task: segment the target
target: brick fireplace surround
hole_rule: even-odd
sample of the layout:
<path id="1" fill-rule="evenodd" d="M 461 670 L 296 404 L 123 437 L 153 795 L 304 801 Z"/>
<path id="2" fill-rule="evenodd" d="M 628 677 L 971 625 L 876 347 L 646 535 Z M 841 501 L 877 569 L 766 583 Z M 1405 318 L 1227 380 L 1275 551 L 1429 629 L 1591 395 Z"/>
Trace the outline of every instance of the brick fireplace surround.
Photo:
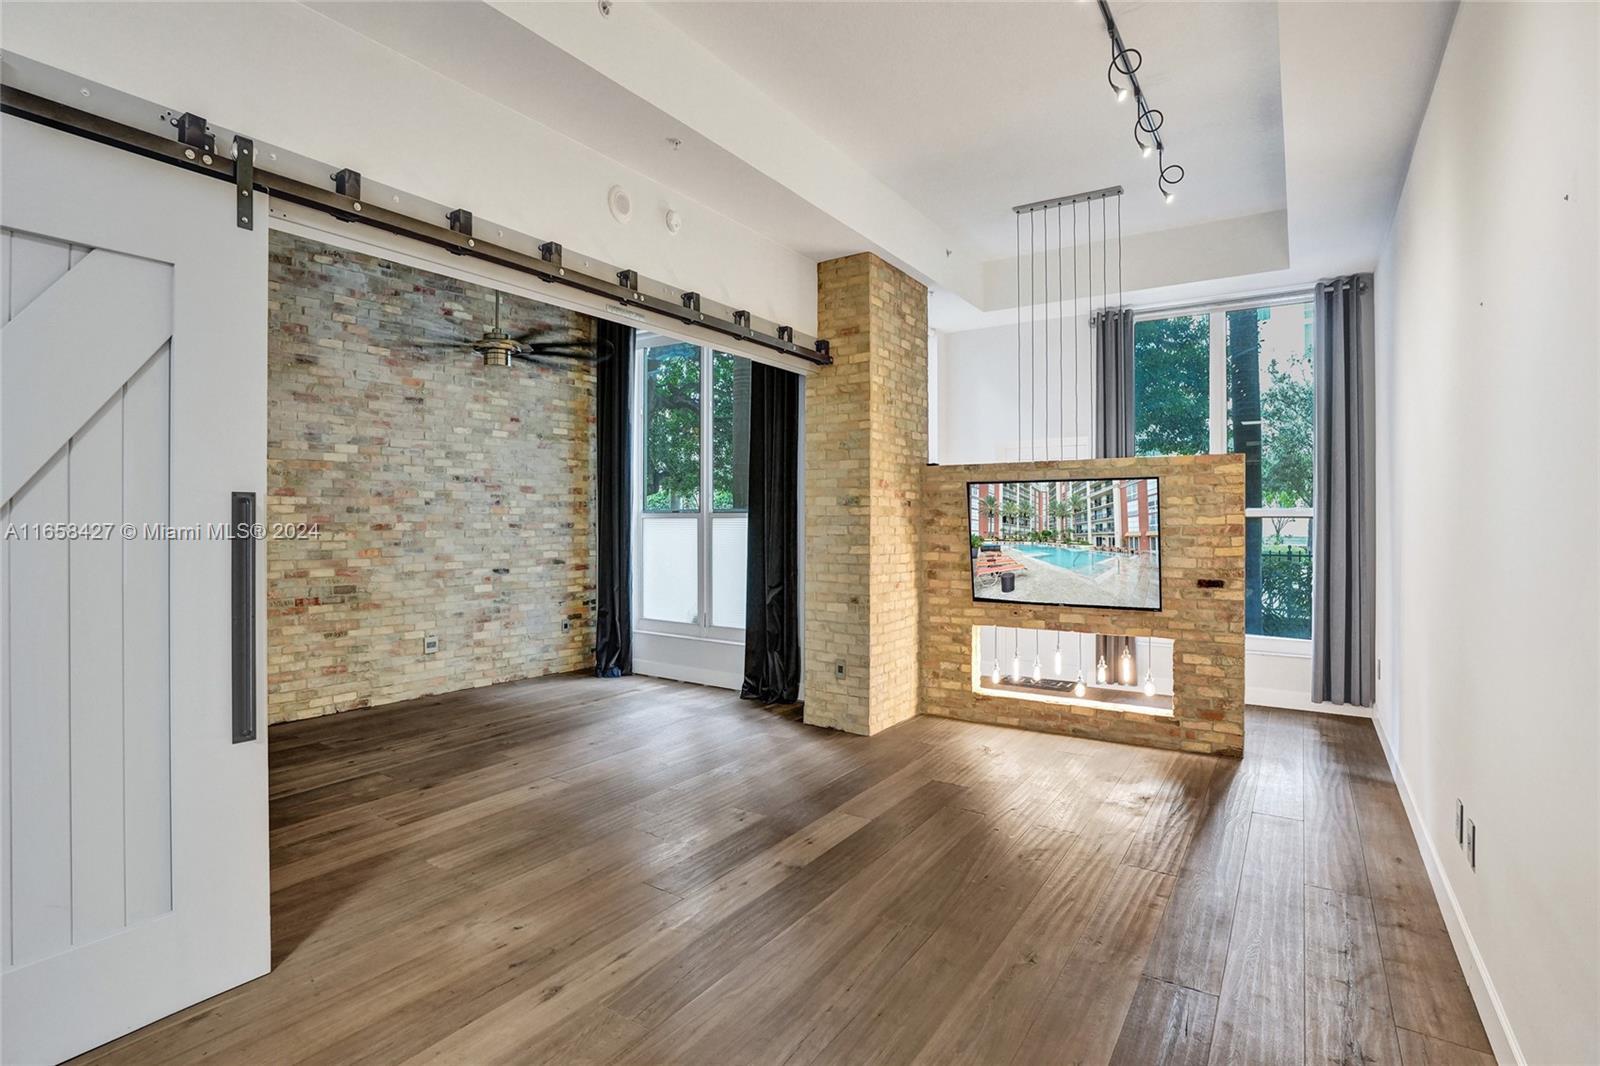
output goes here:
<path id="1" fill-rule="evenodd" d="M 877 256 L 865 253 L 819 265 L 819 334 L 830 339 L 835 362 L 807 378 L 805 508 L 805 721 L 869 736 L 920 713 L 1166 748 L 1237 756 L 1242 754 L 1244 687 L 1244 461 L 1239 454 L 964 466 L 927 466 L 927 289 Z M 979 603 L 972 600 L 966 482 L 1126 476 L 1161 477 L 1162 611 L 1152 612 Z M 1174 699 L 1170 716 L 1004 697 L 974 691 L 975 630 L 983 626 L 1066 630 L 1174 640 Z"/>

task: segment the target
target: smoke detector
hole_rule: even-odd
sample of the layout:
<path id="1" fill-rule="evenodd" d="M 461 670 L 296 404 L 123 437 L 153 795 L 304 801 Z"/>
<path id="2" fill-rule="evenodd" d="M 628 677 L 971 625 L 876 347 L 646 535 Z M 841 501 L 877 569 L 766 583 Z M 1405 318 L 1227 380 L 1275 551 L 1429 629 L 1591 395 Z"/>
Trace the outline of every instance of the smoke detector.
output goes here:
<path id="1" fill-rule="evenodd" d="M 681 230 L 683 223 L 681 214 L 675 209 L 670 208 L 666 210 L 664 217 L 665 226 L 669 233 L 676 234 Z"/>
<path id="2" fill-rule="evenodd" d="M 607 204 L 614 219 L 624 224 L 630 220 L 632 212 L 632 204 L 630 195 L 620 186 L 612 186 L 607 193 Z"/>
<path id="3" fill-rule="evenodd" d="M 597 0 L 597 4 L 598 10 L 602 17 L 609 17 L 613 5 L 612 0 Z"/>

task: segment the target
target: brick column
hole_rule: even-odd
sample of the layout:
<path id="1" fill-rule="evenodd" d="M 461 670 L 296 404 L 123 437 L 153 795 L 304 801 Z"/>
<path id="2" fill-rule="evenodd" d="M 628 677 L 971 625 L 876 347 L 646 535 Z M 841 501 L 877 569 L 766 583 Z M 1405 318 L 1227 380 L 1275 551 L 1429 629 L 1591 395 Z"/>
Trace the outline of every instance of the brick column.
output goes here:
<path id="1" fill-rule="evenodd" d="M 927 461 L 927 288 L 868 252 L 819 264 L 819 334 L 829 339 L 834 363 L 809 376 L 806 384 L 805 649 L 805 722 L 869 735 L 917 714 L 919 629 L 918 512 L 922 469 Z"/>

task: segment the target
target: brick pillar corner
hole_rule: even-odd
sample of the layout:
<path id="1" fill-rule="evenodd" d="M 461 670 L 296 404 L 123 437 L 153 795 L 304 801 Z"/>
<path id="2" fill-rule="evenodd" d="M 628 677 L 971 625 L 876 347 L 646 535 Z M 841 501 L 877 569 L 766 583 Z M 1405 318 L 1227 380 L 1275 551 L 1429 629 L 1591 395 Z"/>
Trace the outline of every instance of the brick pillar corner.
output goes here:
<path id="1" fill-rule="evenodd" d="M 927 287 L 869 252 L 818 264 L 819 335 L 829 339 L 834 363 L 808 376 L 806 387 L 805 722 L 868 736 L 917 714 L 919 633 L 918 524 L 920 481 L 927 458 Z"/>

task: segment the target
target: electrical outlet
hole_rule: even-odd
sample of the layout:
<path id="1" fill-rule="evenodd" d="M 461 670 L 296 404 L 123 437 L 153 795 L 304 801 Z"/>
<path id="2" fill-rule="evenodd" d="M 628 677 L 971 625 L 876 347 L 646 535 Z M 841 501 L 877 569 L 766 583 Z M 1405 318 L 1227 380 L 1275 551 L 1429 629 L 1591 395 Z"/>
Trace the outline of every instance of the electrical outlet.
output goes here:
<path id="1" fill-rule="evenodd" d="M 836 679 L 843 679 L 846 675 L 845 660 L 837 660 L 835 664 L 835 675 Z"/>
<path id="2" fill-rule="evenodd" d="M 431 655 L 438 651 L 439 644 L 437 635 L 432 634 L 424 635 L 424 646 L 423 651 L 425 655 Z"/>
<path id="3" fill-rule="evenodd" d="M 1467 822 L 1466 837 L 1466 849 L 1470 869 L 1476 870 L 1476 840 L 1475 825 L 1469 818 Z"/>
<path id="4" fill-rule="evenodd" d="M 1465 825 L 1464 804 L 1459 798 L 1456 802 L 1455 827 L 1455 833 L 1459 846 L 1465 847 Z"/>
<path id="5" fill-rule="evenodd" d="M 569 632 L 571 627 L 571 623 L 570 619 L 563 619 L 562 624 L 562 632 Z"/>

